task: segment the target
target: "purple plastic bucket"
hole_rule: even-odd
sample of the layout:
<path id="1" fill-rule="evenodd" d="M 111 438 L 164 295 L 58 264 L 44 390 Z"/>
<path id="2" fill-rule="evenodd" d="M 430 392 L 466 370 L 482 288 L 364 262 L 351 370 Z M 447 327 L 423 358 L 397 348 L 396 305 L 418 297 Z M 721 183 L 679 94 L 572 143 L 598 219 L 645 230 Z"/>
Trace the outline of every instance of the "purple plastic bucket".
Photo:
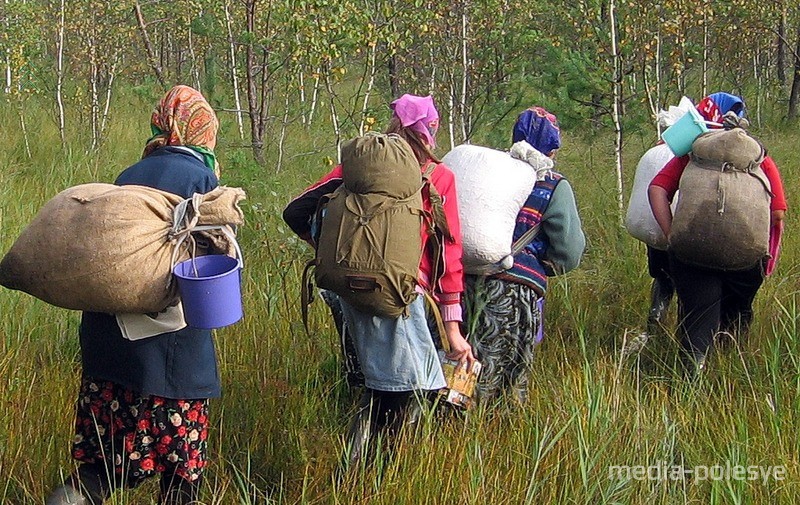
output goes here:
<path id="1" fill-rule="evenodd" d="M 189 326 L 204 329 L 213 329 L 225 327 L 239 321 L 243 316 L 241 289 L 241 262 L 235 258 L 224 255 L 206 255 L 184 261 L 174 266 L 173 273 L 177 279 L 186 321 Z"/>

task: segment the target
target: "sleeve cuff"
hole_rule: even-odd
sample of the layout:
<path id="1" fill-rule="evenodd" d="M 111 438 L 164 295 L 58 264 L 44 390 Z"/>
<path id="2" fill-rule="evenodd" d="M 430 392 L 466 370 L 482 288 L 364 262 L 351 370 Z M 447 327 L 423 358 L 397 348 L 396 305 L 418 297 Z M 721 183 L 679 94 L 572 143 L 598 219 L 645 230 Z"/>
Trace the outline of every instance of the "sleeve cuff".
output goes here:
<path id="1" fill-rule="evenodd" d="M 439 306 L 441 314 L 443 321 L 456 321 L 461 322 L 463 319 L 462 308 L 460 303 L 446 304 L 440 303 Z"/>

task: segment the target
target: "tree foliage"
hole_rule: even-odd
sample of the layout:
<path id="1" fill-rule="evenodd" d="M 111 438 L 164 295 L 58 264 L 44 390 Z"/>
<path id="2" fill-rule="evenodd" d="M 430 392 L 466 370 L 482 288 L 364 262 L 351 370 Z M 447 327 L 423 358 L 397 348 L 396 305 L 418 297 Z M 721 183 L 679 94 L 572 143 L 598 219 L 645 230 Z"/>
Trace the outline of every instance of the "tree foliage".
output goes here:
<path id="1" fill-rule="evenodd" d="M 623 129 L 650 127 L 654 113 L 685 95 L 698 99 L 705 91 L 726 90 L 744 95 L 751 109 L 790 103 L 792 78 L 800 81 L 800 73 L 793 73 L 800 26 L 800 7 L 787 0 L 768 2 L 753 0 L 655 0 L 617 2 L 614 19 L 620 75 L 615 77 L 608 0 L 522 2 L 518 0 L 453 0 L 443 3 L 430 0 L 191 0 L 138 2 L 143 22 L 138 24 L 133 2 L 68 0 L 65 8 L 67 105 L 99 125 L 103 118 L 102 109 L 119 79 L 137 85 L 159 78 L 165 87 L 182 81 L 202 89 L 220 109 L 234 110 L 231 76 L 238 73 L 250 123 L 250 141 L 258 158 L 263 159 L 262 150 L 281 141 L 289 124 L 322 121 L 332 123 L 330 144 L 386 121 L 388 114 L 386 103 L 401 93 L 433 94 L 455 143 L 471 139 L 481 126 L 505 125 L 517 111 L 535 102 L 557 111 L 568 128 L 609 128 L 614 79 L 621 80 Z M 36 78 L 38 90 L 54 90 L 56 24 L 44 22 L 64 7 L 53 0 L 8 0 L 0 6 L 6 95 L 15 96 Z M 233 37 L 228 36 L 226 21 L 230 21 Z"/>

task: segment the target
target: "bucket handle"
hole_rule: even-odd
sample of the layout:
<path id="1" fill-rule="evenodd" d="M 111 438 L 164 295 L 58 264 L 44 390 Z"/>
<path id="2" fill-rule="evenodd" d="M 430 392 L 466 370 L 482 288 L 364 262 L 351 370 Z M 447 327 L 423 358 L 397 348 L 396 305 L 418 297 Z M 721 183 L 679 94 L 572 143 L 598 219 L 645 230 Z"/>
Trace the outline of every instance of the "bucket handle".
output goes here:
<path id="1" fill-rule="evenodd" d="M 232 242 L 237 255 L 238 265 L 239 270 L 243 268 L 243 256 L 239 244 L 234 235 L 231 231 L 229 226 L 225 225 L 201 225 L 192 227 L 191 231 L 217 230 L 221 230 L 224 235 Z M 178 239 L 178 243 L 174 246 L 171 269 L 174 269 L 177 262 L 177 258 L 179 254 L 180 247 L 188 235 L 183 233 Z M 167 289 L 169 289 L 173 279 L 170 275 L 167 284 Z M 194 263 L 194 254 L 191 258 Z M 193 238 L 190 239 L 194 242 Z"/>
<path id="2" fill-rule="evenodd" d="M 235 251 L 237 255 L 236 258 L 238 261 L 238 266 L 241 270 L 243 267 L 243 255 L 235 236 L 227 225 L 200 225 L 194 227 L 191 231 L 219 230 L 231 241 L 234 246 Z"/>

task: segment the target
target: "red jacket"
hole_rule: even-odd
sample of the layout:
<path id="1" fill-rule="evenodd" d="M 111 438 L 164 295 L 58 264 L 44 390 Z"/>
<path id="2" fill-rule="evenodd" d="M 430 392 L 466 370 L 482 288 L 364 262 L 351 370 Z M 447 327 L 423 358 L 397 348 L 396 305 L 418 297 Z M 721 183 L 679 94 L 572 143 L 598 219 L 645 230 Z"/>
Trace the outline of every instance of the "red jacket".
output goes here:
<path id="1" fill-rule="evenodd" d="M 650 184 L 652 186 L 659 186 L 665 190 L 670 201 L 671 201 L 678 189 L 681 176 L 690 159 L 689 155 L 672 158 L 653 179 Z M 784 193 L 783 185 L 779 171 L 774 161 L 771 157 L 767 156 L 761 164 L 761 167 L 770 183 L 773 196 L 771 200 L 770 210 L 787 210 L 787 204 Z"/>
<path id="2" fill-rule="evenodd" d="M 439 303 L 444 321 L 462 321 L 462 312 L 460 303 L 463 290 L 463 275 L 461 234 L 454 175 L 444 164 L 438 163 L 431 176 L 431 182 L 442 197 L 444 210 L 453 241 L 445 240 L 442 256 L 444 273 L 436 286 L 430 286 L 429 281 L 434 260 L 427 248 L 427 234 L 424 228 L 420 231 L 423 242 L 423 249 L 428 252 L 422 256 L 418 281 L 422 289 L 430 290 Z M 323 195 L 333 192 L 342 182 L 342 165 L 337 165 L 331 171 L 305 190 L 288 204 L 283 213 L 283 219 L 294 232 L 304 238 L 309 238 L 311 230 L 311 220 L 316 210 L 318 201 Z M 427 188 L 423 190 L 423 203 L 425 210 L 431 211 L 432 207 Z"/>

